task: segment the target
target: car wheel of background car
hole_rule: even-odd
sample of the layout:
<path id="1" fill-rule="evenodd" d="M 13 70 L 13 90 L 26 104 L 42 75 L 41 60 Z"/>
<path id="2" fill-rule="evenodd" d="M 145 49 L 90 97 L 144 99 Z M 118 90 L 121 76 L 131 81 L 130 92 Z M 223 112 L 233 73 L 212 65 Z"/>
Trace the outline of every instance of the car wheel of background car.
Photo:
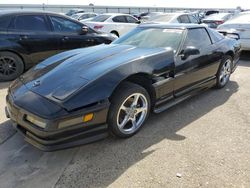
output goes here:
<path id="1" fill-rule="evenodd" d="M 223 59 L 218 71 L 217 76 L 217 85 L 216 83 L 217 88 L 222 88 L 228 83 L 231 73 L 232 61 L 232 57 L 230 56 L 225 56 L 224 59 Z"/>
<path id="2" fill-rule="evenodd" d="M 139 85 L 128 82 L 125 82 L 120 86 L 114 94 L 111 99 L 111 104 L 109 113 L 108 118 L 108 122 L 109 128 L 112 134 L 118 137 L 124 138 L 129 137 L 135 134 L 142 126 L 146 120 L 150 112 L 150 99 L 149 95 L 145 89 Z"/>
<path id="3" fill-rule="evenodd" d="M 15 54 L 10 52 L 0 52 L 0 81 L 9 81 L 13 80 L 22 74 L 24 70 L 24 66 L 23 62 L 21 58 Z"/>
<path id="4" fill-rule="evenodd" d="M 119 33 L 116 31 L 111 31 L 111 33 L 117 36 L 118 37 L 119 37 Z"/>

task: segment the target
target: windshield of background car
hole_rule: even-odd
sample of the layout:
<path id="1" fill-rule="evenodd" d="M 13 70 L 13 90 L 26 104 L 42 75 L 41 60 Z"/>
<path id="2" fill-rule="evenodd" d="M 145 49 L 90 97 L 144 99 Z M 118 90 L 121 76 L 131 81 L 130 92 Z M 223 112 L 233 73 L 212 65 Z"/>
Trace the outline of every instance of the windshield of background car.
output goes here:
<path id="1" fill-rule="evenodd" d="M 150 19 L 149 20 L 149 21 L 156 22 L 169 22 L 174 16 L 174 14 L 164 14 L 166 15 L 161 15 L 155 16 Z"/>
<path id="2" fill-rule="evenodd" d="M 100 15 L 95 17 L 90 21 L 97 22 L 103 22 L 107 20 L 107 19 L 111 17 L 110 15 Z"/>
<path id="3" fill-rule="evenodd" d="M 153 28 L 137 28 L 132 31 L 115 41 L 112 43 L 115 44 L 132 45 L 137 47 L 144 48 L 160 48 L 158 47 L 165 48 L 170 47 L 176 52 L 181 42 L 182 37 L 183 33 L 184 30 L 180 29 L 173 29 Z"/>

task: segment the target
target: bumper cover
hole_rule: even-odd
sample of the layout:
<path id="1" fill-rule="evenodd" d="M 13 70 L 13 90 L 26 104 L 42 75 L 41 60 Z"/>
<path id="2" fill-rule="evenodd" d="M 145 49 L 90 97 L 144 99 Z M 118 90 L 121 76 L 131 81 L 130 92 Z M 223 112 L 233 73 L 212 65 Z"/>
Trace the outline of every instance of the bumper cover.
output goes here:
<path id="1" fill-rule="evenodd" d="M 66 117 L 56 118 L 58 119 L 47 119 L 46 122 L 49 126 L 45 130 L 27 121 L 25 117 L 28 115 L 32 115 L 33 117 L 40 118 L 36 115 L 29 112 L 16 105 L 11 97 L 7 96 L 6 101 L 7 107 L 5 108 L 6 116 L 11 119 L 15 128 L 24 135 L 26 141 L 41 150 L 46 151 L 52 151 L 71 147 L 89 143 L 102 139 L 107 137 L 108 135 L 106 120 L 109 106 L 108 100 L 100 104 L 99 103 L 93 106 L 85 108 L 76 112 L 69 113 Z M 92 112 L 94 113 L 94 118 L 90 121 L 86 123 L 82 123 L 75 125 L 70 126 L 63 128 L 58 128 L 58 122 L 62 122 L 67 121 L 75 117 L 80 116 Z"/>

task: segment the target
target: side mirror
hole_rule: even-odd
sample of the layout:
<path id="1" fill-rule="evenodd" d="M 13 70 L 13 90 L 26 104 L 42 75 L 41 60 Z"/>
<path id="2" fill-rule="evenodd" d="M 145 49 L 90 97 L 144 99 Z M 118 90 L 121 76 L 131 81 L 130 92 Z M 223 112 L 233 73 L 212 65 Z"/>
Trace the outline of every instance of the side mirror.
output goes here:
<path id="1" fill-rule="evenodd" d="M 200 53 L 199 49 L 196 48 L 192 46 L 189 46 L 187 47 L 183 50 L 181 51 L 180 55 L 182 59 L 183 60 L 187 59 L 189 56 L 194 55 L 199 55 Z"/>
<path id="2" fill-rule="evenodd" d="M 135 21 L 136 24 L 140 24 L 141 22 L 139 19 L 136 23 Z"/>
<path id="3" fill-rule="evenodd" d="M 81 31 L 80 34 L 83 35 L 87 34 L 88 32 L 88 27 L 87 26 L 83 26 Z"/>

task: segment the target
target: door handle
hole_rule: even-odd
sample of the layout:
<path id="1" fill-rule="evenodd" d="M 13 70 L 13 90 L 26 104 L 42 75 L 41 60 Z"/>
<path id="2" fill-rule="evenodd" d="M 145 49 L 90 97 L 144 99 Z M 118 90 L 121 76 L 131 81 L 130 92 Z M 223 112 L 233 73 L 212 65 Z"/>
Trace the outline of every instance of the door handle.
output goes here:
<path id="1" fill-rule="evenodd" d="M 92 39 L 87 39 L 87 42 L 94 42 L 96 40 Z"/>
<path id="2" fill-rule="evenodd" d="M 20 36 L 19 40 L 22 41 L 23 40 L 27 40 L 28 38 L 28 36 L 26 35 L 20 35 Z"/>
<path id="3" fill-rule="evenodd" d="M 65 36 L 62 38 L 62 41 L 66 41 L 69 40 L 69 37 Z"/>

